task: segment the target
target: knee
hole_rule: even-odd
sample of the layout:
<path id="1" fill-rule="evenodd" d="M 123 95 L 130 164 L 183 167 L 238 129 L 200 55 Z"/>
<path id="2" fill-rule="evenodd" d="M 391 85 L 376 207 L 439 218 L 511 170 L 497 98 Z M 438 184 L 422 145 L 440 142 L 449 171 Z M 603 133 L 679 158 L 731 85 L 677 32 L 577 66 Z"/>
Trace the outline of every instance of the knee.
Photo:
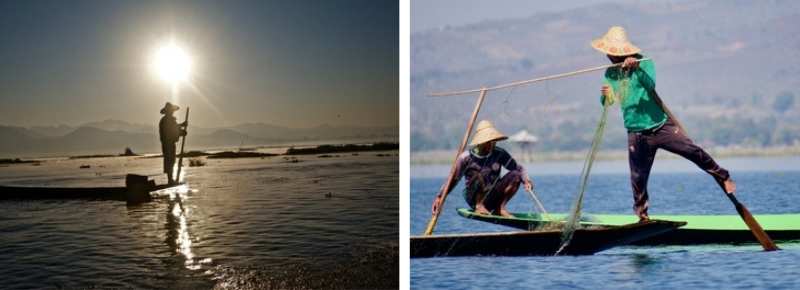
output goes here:
<path id="1" fill-rule="evenodd" d="M 517 185 L 522 182 L 523 182 L 522 173 L 519 171 L 509 171 L 507 174 L 507 178 L 508 178 L 511 184 L 517 184 Z"/>

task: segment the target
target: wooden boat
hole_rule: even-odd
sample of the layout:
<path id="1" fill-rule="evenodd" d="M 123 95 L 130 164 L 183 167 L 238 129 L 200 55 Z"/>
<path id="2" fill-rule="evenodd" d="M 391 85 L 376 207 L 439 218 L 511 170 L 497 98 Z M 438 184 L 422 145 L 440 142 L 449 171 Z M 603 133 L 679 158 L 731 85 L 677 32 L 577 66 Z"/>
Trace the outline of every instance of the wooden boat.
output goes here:
<path id="1" fill-rule="evenodd" d="M 651 215 L 651 219 L 682 221 L 688 223 L 685 227 L 631 243 L 631 245 L 645 246 L 666 245 L 724 244 L 742 244 L 759 243 L 739 215 Z M 763 214 L 754 216 L 770 238 L 776 241 L 800 241 L 800 214 Z M 515 218 L 507 218 L 500 216 L 475 214 L 471 209 L 459 208 L 456 212 L 467 218 L 496 224 L 524 230 L 531 230 L 545 226 L 550 222 L 543 217 L 536 213 L 514 213 Z M 584 214 L 581 218 L 581 224 L 585 226 L 610 226 L 621 225 L 638 221 L 638 217 L 634 215 L 601 214 L 591 215 Z M 553 220 L 566 220 L 567 214 L 549 214 Z"/>
<path id="2" fill-rule="evenodd" d="M 438 257 L 449 256 L 532 256 L 554 255 L 560 249 L 562 230 L 546 230 L 544 231 L 524 231 L 516 232 L 415 236 L 410 237 L 410 252 L 411 258 Z M 575 231 L 570 242 L 559 254 L 566 255 L 589 255 L 618 246 L 623 245 L 673 230 L 687 223 L 655 220 L 645 222 L 622 225 L 579 229 Z"/>
<path id="3" fill-rule="evenodd" d="M 126 178 L 126 186 L 122 187 L 34 187 L 0 186 L 0 200 L 24 199 L 29 200 L 54 199 L 79 199 L 102 200 L 115 200 L 126 201 L 128 205 L 140 204 L 151 201 L 150 192 L 177 186 L 183 184 L 168 184 L 156 185 L 154 180 L 149 180 L 144 176 L 129 174 Z"/>

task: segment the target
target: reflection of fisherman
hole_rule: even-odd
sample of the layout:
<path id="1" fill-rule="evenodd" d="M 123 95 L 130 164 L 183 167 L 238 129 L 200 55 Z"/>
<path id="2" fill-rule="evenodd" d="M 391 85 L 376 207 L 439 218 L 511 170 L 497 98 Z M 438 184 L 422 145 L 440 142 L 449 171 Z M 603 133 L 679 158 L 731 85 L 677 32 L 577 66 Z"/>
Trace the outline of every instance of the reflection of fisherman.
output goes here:
<path id="1" fill-rule="evenodd" d="M 179 110 L 179 107 L 167 102 L 164 108 L 159 113 L 166 115 L 159 121 L 159 126 L 160 140 L 162 144 L 162 150 L 164 158 L 164 171 L 167 175 L 169 184 L 174 184 L 173 173 L 176 155 L 176 143 L 181 136 L 186 136 L 187 133 L 185 129 L 188 124 L 188 121 L 178 124 L 173 114 L 175 111 Z"/>
<path id="2" fill-rule="evenodd" d="M 533 186 L 524 168 L 514 160 L 508 152 L 501 148 L 495 146 L 497 141 L 509 139 L 496 130 L 490 121 L 484 120 L 477 125 L 476 134 L 470 145 L 476 147 L 460 154 L 457 162 L 456 175 L 448 181 L 451 191 L 463 175 L 466 179 L 466 187 L 464 191 L 464 197 L 470 206 L 479 214 L 492 214 L 513 217 L 505 208 L 506 203 L 512 198 L 519 188 L 520 183 L 524 184 L 525 190 L 532 190 Z M 432 210 L 435 214 L 442 205 L 442 197 L 450 192 L 444 192 L 444 186 L 437 195 L 432 205 Z M 504 176 L 500 177 L 501 167 L 505 168 L 509 171 Z"/>

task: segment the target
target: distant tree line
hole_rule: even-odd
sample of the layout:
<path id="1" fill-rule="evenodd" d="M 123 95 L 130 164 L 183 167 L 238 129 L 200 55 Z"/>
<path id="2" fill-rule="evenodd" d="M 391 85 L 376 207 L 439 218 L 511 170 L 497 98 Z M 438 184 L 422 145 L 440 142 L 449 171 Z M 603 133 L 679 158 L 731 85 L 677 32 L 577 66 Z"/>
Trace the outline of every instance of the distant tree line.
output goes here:
<path id="1" fill-rule="evenodd" d="M 739 146 L 760 148 L 790 146 L 800 143 L 800 126 L 794 125 L 800 123 L 800 117 L 784 118 L 773 116 L 761 119 L 730 117 L 723 116 L 719 117 L 693 116 L 679 120 L 693 139 L 704 146 Z M 566 122 L 556 126 L 529 130 L 540 138 L 540 142 L 536 146 L 536 150 L 540 152 L 565 152 L 586 150 L 590 147 L 594 131 L 598 125 L 596 120 L 582 120 L 584 121 Z M 410 138 L 410 148 L 411 152 L 433 150 L 454 150 L 458 148 L 463 137 L 463 132 L 454 132 L 441 136 L 428 136 L 418 131 L 412 131 Z M 608 149 L 623 149 L 627 147 L 627 133 L 617 120 L 609 120 L 606 124 L 601 147 Z M 507 143 L 501 143 L 501 146 L 512 146 Z"/>

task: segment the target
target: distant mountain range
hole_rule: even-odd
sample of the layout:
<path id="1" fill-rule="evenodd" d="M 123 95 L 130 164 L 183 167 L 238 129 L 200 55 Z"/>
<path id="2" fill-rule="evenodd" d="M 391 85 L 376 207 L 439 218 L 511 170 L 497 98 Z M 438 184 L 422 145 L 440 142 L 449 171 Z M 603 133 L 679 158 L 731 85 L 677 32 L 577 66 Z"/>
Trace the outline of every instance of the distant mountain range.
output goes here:
<path id="1" fill-rule="evenodd" d="M 630 4 L 602 4 L 555 13 L 532 13 L 528 18 L 485 21 L 468 25 L 423 31 L 410 35 L 410 150 L 417 151 L 452 149 L 458 148 L 479 93 L 452 97 L 432 98 L 427 94 L 489 87 L 610 64 L 608 59 L 589 45 L 590 41 L 600 38 L 614 25 L 624 26 L 632 42 L 655 61 L 659 94 L 696 141 L 712 146 L 740 146 L 767 147 L 800 146 L 800 111 L 794 97 L 800 94 L 800 1 L 697 0 L 671 3 L 645 2 Z M 510 134 L 524 129 L 540 137 L 538 148 L 542 151 L 577 151 L 587 149 L 600 115 L 599 93 L 603 71 L 596 72 L 487 93 L 478 119 L 491 119 L 502 132 Z M 611 111 L 606 131 L 612 147 L 624 150 L 626 140 L 618 106 Z"/>
<path id="2" fill-rule="evenodd" d="M 28 128 L 9 126 L 0 126 L 0 158 L 16 158 L 52 156 L 101 155 L 114 155 L 123 153 L 127 147 L 137 154 L 161 152 L 157 125 L 133 124 L 117 120 L 106 120 L 99 122 L 94 122 L 72 127 L 64 125 L 56 126 L 36 126 Z M 236 148 L 243 144 L 247 147 L 288 145 L 295 144 L 332 144 L 352 142 L 376 142 L 380 141 L 395 142 L 399 141 L 399 127 L 332 126 L 326 125 L 310 128 L 297 129 L 259 123 L 249 123 L 225 128 L 206 128 L 189 126 L 186 150 L 199 150 Z"/>

